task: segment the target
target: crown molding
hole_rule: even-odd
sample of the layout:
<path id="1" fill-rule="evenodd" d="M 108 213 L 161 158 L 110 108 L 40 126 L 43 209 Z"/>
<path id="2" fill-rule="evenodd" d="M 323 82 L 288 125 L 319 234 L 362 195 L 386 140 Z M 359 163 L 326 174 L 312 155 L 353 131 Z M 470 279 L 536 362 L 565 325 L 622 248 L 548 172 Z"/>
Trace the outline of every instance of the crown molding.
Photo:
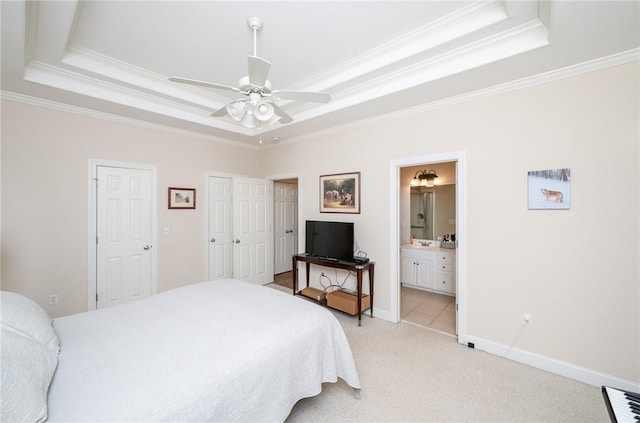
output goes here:
<path id="1" fill-rule="evenodd" d="M 504 0 L 493 0 L 491 1 L 477 2 L 400 36 L 334 67 L 297 84 L 295 88 L 316 91 L 327 90 L 395 63 L 427 51 L 461 37 L 509 18 Z"/>
<path id="2" fill-rule="evenodd" d="M 142 128 L 150 129 L 173 134 L 238 147 L 253 149 L 259 149 L 260 146 L 242 142 L 234 141 L 225 138 L 204 134 L 194 131 L 180 129 L 173 127 L 154 123 L 139 119 L 136 119 L 76 106 L 35 97 L 4 90 L 0 90 L 0 98 L 3 100 L 12 101 L 25 104 L 84 116 Z"/>
<path id="3" fill-rule="evenodd" d="M 61 63 L 70 67 L 121 82 L 157 94 L 181 100 L 199 106 L 208 110 L 215 110 L 227 103 L 229 99 L 214 92 L 192 86 L 179 86 L 173 82 L 169 81 L 167 77 L 113 58 L 86 48 L 71 44 L 66 47 Z"/>
<path id="4" fill-rule="evenodd" d="M 408 108 L 342 125 L 284 140 L 279 143 L 283 144 L 308 141 L 321 136 L 331 135 L 376 123 L 383 122 L 447 107 L 462 103 L 548 83 L 563 79 L 575 77 L 584 74 L 637 61 L 640 62 L 640 48 L 635 48 L 627 51 L 555 70 L 505 83 L 472 92 L 434 101 L 417 106 Z"/>
<path id="5" fill-rule="evenodd" d="M 208 114 L 203 114 L 202 109 L 186 105 L 121 85 L 74 72 L 42 62 L 33 61 L 25 69 L 24 80 L 99 99 L 114 103 L 137 108 L 142 110 L 207 126 L 239 133 L 250 137 L 253 133 L 233 123 L 222 120 L 212 120 Z"/>
<path id="6" fill-rule="evenodd" d="M 631 50 L 540 74 L 468 93 L 444 99 L 366 119 L 299 136 L 281 140 L 280 145 L 307 141 L 320 137 L 334 134 L 376 123 L 383 122 L 436 109 L 448 107 L 453 105 L 547 83 L 633 62 L 640 61 L 640 47 Z M 140 120 L 47 100 L 3 90 L 0 95 L 3 100 L 13 101 L 116 122 L 134 126 L 146 128 L 233 146 L 254 149 L 265 148 L 262 146 L 229 140 L 225 138 L 207 135 L 194 131 L 184 130 Z"/>
<path id="7" fill-rule="evenodd" d="M 453 75 L 548 45 L 548 28 L 536 19 L 517 26 L 426 60 L 385 75 L 381 77 L 356 85 L 335 95 L 331 102 L 316 108 L 307 113 L 315 115 L 322 111 L 331 112 L 352 106 L 363 101 L 378 98 L 399 91 L 407 89 Z M 296 115 L 296 119 L 303 119 L 312 117 L 303 112 Z"/>

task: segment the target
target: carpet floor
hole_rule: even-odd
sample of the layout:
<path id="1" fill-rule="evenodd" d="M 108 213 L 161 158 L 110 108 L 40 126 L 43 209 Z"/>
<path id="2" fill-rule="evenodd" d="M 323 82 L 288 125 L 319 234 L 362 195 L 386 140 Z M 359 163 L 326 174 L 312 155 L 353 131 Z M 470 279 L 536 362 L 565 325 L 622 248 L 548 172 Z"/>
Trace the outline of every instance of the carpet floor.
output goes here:
<path id="1" fill-rule="evenodd" d="M 455 338 L 408 323 L 396 324 L 363 315 L 362 326 L 358 327 L 356 318 L 337 311 L 332 311 L 344 329 L 352 349 L 362 386 L 359 396 L 344 382 L 324 383 L 322 394 L 301 400 L 294 406 L 286 421 L 290 423 L 305 422 L 582 422 L 608 422 L 609 418 L 599 388 L 541 370 L 458 344 Z M 269 284 L 273 288 L 290 293 L 287 288 L 276 284 Z"/>
<path id="2" fill-rule="evenodd" d="M 301 400 L 294 406 L 286 422 L 481 422 L 607 422 L 609 418 L 599 387 L 589 385 L 461 345 L 455 338 L 406 322 L 396 324 L 364 315 L 361 327 L 357 326 L 357 318 L 331 310 L 341 324 L 350 343 L 362 386 L 359 396 L 344 382 L 324 383 L 322 394 Z M 267 285 L 284 292 L 292 293 L 286 282 L 287 275 L 283 274 L 282 281 Z"/>

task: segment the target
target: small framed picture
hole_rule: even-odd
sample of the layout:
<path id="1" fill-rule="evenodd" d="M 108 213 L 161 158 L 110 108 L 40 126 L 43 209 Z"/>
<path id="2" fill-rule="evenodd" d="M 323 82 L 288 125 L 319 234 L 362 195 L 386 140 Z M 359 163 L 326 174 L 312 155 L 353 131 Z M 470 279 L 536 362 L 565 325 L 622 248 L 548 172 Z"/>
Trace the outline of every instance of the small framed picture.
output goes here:
<path id="1" fill-rule="evenodd" d="M 326 175 L 320 176 L 320 213 L 349 213 L 360 214 L 360 172 L 354 172 L 352 173 Z"/>
<path id="2" fill-rule="evenodd" d="M 571 170 L 568 168 L 561 168 L 557 169 L 552 169 L 533 171 L 528 171 L 528 207 L 530 210 L 541 209 L 570 209 L 571 199 L 571 192 L 570 188 L 571 178 Z"/>
<path id="3" fill-rule="evenodd" d="M 196 190 L 192 188 L 182 188 L 168 187 L 168 209 L 196 209 Z"/>

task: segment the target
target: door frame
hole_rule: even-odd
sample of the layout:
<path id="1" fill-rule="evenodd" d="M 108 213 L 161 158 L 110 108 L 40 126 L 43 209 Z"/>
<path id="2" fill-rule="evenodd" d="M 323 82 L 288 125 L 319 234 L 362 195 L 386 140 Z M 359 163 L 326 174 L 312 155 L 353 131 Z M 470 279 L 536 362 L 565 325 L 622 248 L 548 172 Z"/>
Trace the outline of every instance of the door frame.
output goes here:
<path id="1" fill-rule="evenodd" d="M 400 223 L 399 211 L 400 203 L 400 168 L 428 164 L 456 161 L 456 238 L 459 242 L 456 251 L 456 319 L 458 343 L 467 344 L 467 258 L 466 213 L 466 151 L 456 151 L 445 153 L 417 156 L 394 160 L 390 164 L 390 237 L 389 241 L 390 249 L 389 261 L 391 278 L 390 285 L 390 319 L 396 323 L 400 321 L 400 269 L 399 265 L 400 255 L 400 239 L 399 235 Z"/>
<path id="2" fill-rule="evenodd" d="M 157 203 L 157 166 L 148 164 L 97 159 L 89 159 L 89 171 L 88 188 L 89 192 L 88 217 L 88 241 L 87 245 L 88 257 L 88 283 L 87 308 L 89 311 L 97 309 L 96 295 L 97 291 L 97 246 L 96 242 L 97 236 L 97 188 L 96 184 L 97 176 L 97 170 L 98 166 L 121 168 L 140 170 L 146 170 L 151 172 L 151 279 L 151 295 L 157 293 Z"/>

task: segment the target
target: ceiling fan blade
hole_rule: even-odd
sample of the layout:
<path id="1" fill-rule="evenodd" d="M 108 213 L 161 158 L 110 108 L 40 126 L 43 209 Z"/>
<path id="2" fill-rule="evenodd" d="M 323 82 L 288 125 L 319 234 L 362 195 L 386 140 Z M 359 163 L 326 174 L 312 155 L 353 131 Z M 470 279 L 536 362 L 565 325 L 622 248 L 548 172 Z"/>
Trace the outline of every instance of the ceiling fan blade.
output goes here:
<path id="1" fill-rule="evenodd" d="M 222 117 L 226 115 L 227 113 L 226 105 L 221 108 L 217 110 L 209 116 L 216 117 Z"/>
<path id="2" fill-rule="evenodd" d="M 224 90 L 238 92 L 242 92 L 238 88 L 230 86 L 214 83 L 209 82 L 190 79 L 178 77 L 170 77 L 169 80 L 173 82 L 182 83 L 191 85 L 195 85 Z"/>
<path id="3" fill-rule="evenodd" d="M 271 93 L 275 96 L 281 99 L 290 100 L 305 101 L 323 103 L 328 103 L 331 99 L 330 94 L 321 92 L 313 92 L 293 91 L 289 91 L 283 90 L 281 91 L 275 90 Z"/>
<path id="4" fill-rule="evenodd" d="M 293 118 L 290 116 L 279 107 L 276 103 L 272 102 L 270 104 L 272 105 L 274 109 L 274 113 L 279 116 L 280 116 L 280 123 L 289 123 L 293 121 Z"/>
<path id="5" fill-rule="evenodd" d="M 249 80 L 250 84 L 257 87 L 262 88 L 264 87 L 267 81 L 271 63 L 259 57 L 255 56 L 248 56 L 248 66 L 249 74 L 248 72 Z"/>

